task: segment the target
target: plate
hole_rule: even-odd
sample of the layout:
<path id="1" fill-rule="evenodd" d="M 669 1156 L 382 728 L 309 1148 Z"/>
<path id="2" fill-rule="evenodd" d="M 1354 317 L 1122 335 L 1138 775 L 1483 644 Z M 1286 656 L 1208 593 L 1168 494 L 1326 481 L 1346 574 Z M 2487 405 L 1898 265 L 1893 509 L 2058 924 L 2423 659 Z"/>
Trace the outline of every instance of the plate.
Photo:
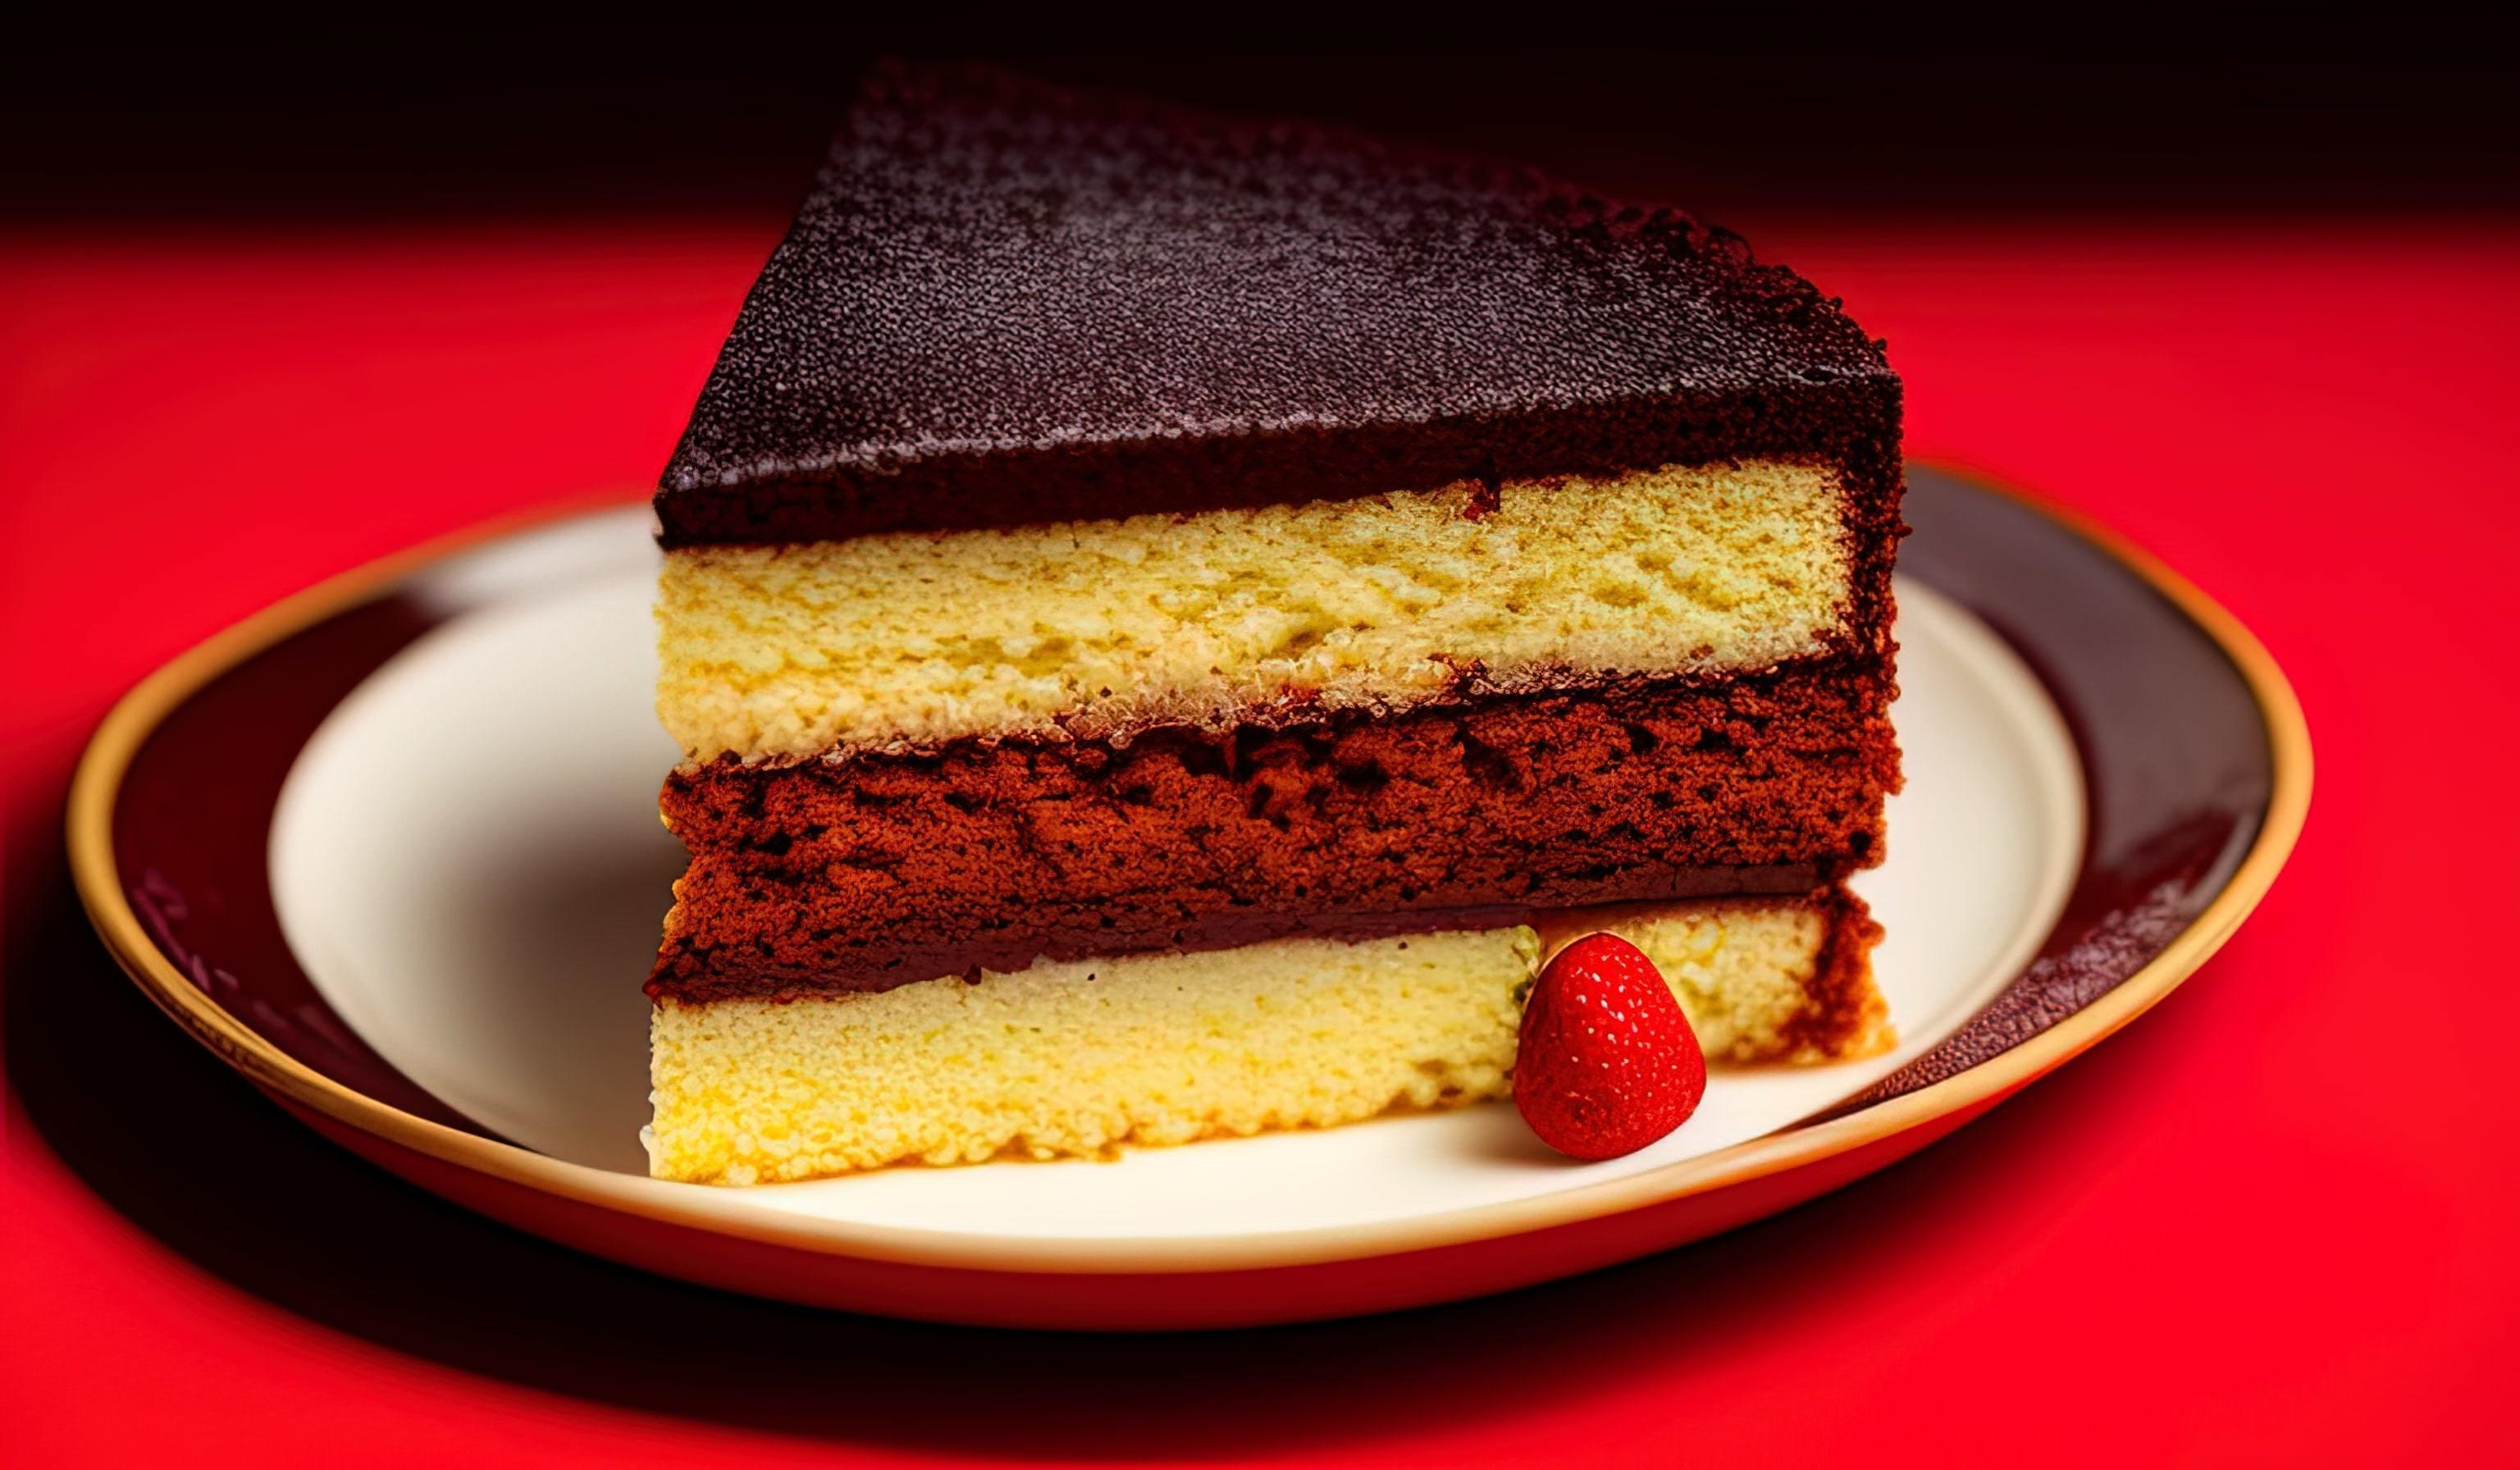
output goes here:
<path id="1" fill-rule="evenodd" d="M 1919 1148 L 2130 1020 L 2199 965 L 2264 894 L 2300 825 L 2309 788 L 2308 743 L 2297 703 L 2265 651 L 2227 614 L 2142 554 L 2026 499 L 1922 465 L 1912 468 L 1900 585 L 1901 730 L 1909 785 L 1891 804 L 1887 862 L 1857 883 L 1889 931 L 1876 964 L 1903 1040 L 1888 1056 L 1831 1067 L 1718 1069 L 1700 1111 L 1676 1135 L 1630 1158 L 1578 1165 L 1542 1149 L 1504 1104 L 1068 1163 L 924 1169 L 739 1190 L 648 1180 L 636 1133 L 646 1117 L 644 976 L 682 854 L 654 819 L 655 787 L 678 754 L 652 717 L 652 525 L 644 508 L 611 508 L 486 530 L 338 578 L 218 636 L 143 683 L 100 727 L 73 787 L 69 838 L 81 893 L 110 948 L 161 1008 L 301 1118 L 398 1174 L 519 1227 L 652 1270 L 788 1300 L 941 1320 L 1101 1329 L 1215 1326 L 1330 1316 L 1447 1300 L 1552 1278 L 1680 1244 L 1806 1199 Z"/>

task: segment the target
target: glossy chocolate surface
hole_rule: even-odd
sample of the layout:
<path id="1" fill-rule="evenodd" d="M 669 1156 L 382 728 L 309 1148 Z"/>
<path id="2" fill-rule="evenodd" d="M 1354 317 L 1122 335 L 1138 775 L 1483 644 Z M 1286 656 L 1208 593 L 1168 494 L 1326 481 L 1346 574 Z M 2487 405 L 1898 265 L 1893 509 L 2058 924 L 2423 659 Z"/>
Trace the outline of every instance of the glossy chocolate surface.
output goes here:
<path id="1" fill-rule="evenodd" d="M 1899 385 L 1877 343 L 1809 283 L 1677 209 L 1609 202 L 1516 169 L 1416 154 L 1344 132 L 1217 117 L 1054 89 L 984 69 L 885 67 L 871 75 L 810 196 L 745 302 L 655 496 L 665 543 L 766 542 L 1241 506 L 1741 457 L 1811 457 L 1845 468 L 1866 541 L 1896 526 Z"/>

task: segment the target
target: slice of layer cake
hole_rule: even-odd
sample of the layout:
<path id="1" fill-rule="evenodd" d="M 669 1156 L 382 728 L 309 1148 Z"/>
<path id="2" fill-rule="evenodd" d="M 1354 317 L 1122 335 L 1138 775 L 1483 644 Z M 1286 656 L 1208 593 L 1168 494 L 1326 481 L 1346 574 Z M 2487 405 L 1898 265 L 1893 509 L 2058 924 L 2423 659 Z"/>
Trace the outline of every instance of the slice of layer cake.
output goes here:
<path id="1" fill-rule="evenodd" d="M 663 1177 L 746 1183 L 922 1161 L 1059 1156 L 1359 1119 L 1507 1094 L 1522 993 L 1555 945 L 1608 928 L 1655 958 L 1715 1059 L 1815 1061 L 1876 1051 L 1892 1035 L 1868 966 L 1876 930 L 1841 880 L 1880 858 L 1883 795 L 1897 784 L 1889 580 L 1899 522 L 1898 384 L 1877 344 L 1805 282 L 1677 211 L 1613 205 L 1531 177 L 1306 128 L 1247 125 L 965 71 L 883 67 L 870 79 L 807 203 L 746 301 L 655 499 L 663 537 L 660 714 L 688 756 L 664 786 L 663 816 L 692 851 L 654 972 L 652 1168 Z"/>

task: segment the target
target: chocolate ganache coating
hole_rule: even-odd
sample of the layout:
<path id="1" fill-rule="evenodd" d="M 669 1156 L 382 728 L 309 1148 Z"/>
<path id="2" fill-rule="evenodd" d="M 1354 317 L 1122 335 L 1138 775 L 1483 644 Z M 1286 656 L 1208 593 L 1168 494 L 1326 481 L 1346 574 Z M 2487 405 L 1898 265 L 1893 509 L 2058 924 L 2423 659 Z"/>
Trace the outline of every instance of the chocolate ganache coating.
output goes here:
<path id="1" fill-rule="evenodd" d="M 870 74 L 809 198 L 744 304 L 655 496 L 664 544 L 760 543 L 1246 506 L 1747 457 L 1812 457 L 1839 465 L 1851 495 L 1850 532 L 1885 547 L 1897 524 L 1899 386 L 1880 346 L 1809 283 L 1677 209 L 1614 203 L 1524 171 L 1432 156 L 1326 128 L 1231 120 L 1151 104 L 1074 94 L 985 69 L 881 65 Z"/>

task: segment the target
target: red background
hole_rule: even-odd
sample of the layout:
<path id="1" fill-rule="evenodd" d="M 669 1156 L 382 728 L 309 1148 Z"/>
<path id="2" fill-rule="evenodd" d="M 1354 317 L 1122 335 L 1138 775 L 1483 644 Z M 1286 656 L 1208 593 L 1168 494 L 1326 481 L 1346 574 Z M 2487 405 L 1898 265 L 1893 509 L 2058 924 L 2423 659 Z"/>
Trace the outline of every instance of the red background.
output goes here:
<path id="1" fill-rule="evenodd" d="M 8 1149 L 0 1180 L 0 1442 L 46 1462 L 612 1464 L 1237 1457 L 1307 1463 L 1456 1464 L 1758 1456 L 1776 1461 L 2520 1460 L 2509 1380 L 2520 1354 L 2520 1212 L 2509 1086 L 2520 1006 L 2510 969 L 2515 473 L 2520 232 L 2501 224 L 1914 225 L 1777 220 L 1753 236 L 1849 300 L 1910 380 L 1912 450 L 1972 464 L 2088 510 L 2150 547 L 2229 605 L 2273 647 L 2307 704 L 2320 769 L 2307 835 L 2270 900 L 2215 962 L 2133 1030 L 1921 1157 L 1802 1210 L 1690 1250 L 1512 1297 L 1348 1324 L 1157 1341 L 993 1335 L 818 1315 L 647 1280 L 481 1224 L 329 1149 L 189 1047 L 102 960 L 62 885 L 59 794 L 79 742 L 113 695 L 182 646 L 322 575 L 502 511 L 650 483 L 775 226 L 634 230 L 599 223 L 291 236 L 22 234 L 0 259 L 0 626 L 7 630 Z"/>

